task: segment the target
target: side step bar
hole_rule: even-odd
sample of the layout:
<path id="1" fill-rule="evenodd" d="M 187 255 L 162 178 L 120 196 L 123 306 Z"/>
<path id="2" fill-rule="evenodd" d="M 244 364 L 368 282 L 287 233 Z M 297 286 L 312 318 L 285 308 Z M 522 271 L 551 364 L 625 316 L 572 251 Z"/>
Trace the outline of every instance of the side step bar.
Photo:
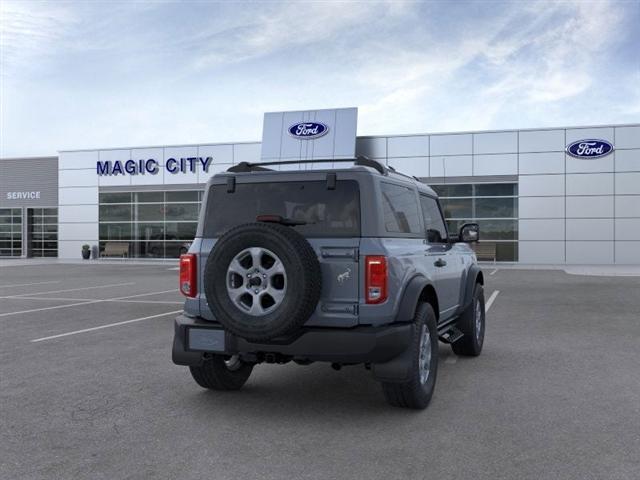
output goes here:
<path id="1" fill-rule="evenodd" d="M 440 335 L 439 336 L 439 340 L 445 343 L 451 344 L 455 342 L 464 336 L 464 335 L 457 327 L 453 326 Z"/>

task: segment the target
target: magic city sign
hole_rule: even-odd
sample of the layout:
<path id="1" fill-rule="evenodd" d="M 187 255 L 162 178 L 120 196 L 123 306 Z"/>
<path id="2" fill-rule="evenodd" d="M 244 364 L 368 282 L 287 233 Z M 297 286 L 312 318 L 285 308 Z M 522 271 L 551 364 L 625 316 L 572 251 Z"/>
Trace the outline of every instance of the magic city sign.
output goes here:
<path id="1" fill-rule="evenodd" d="M 98 176 L 109 175 L 142 175 L 147 174 L 154 175 L 158 173 L 160 168 L 160 163 L 154 159 L 142 159 L 138 160 L 128 159 L 130 160 L 101 161 L 97 161 L 96 166 L 96 172 Z M 184 158 L 170 158 L 166 160 L 164 168 L 169 174 L 188 173 L 195 173 L 200 165 L 203 172 L 207 172 L 213 160 L 213 157 L 188 157 Z"/>
<path id="2" fill-rule="evenodd" d="M 582 140 L 579 140 L 572 143 L 566 147 L 566 153 L 576 158 L 589 159 L 595 159 L 603 157 L 613 152 L 614 146 L 606 140 L 592 139 L 586 139 Z"/>

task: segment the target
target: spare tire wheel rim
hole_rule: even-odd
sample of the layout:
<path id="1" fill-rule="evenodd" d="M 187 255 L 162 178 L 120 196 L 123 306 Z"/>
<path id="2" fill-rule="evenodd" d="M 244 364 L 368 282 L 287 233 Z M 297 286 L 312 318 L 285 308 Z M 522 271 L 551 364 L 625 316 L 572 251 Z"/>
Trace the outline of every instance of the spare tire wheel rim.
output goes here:
<path id="1" fill-rule="evenodd" d="M 280 306 L 284 299 L 287 287 L 287 277 L 283 262 L 273 251 L 261 247 L 252 247 L 243 250 L 233 257 L 227 269 L 226 287 L 230 300 L 240 311 L 253 316 L 264 316 L 274 311 Z"/>

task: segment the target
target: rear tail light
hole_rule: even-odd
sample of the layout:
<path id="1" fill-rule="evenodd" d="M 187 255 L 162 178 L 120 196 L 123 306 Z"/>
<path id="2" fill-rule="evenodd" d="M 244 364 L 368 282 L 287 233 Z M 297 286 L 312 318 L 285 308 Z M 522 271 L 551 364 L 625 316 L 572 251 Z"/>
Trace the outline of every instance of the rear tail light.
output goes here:
<path id="1" fill-rule="evenodd" d="M 195 254 L 184 254 L 180 256 L 180 292 L 184 295 L 192 298 L 197 296 L 197 260 Z"/>
<path id="2" fill-rule="evenodd" d="M 366 301 L 367 304 L 377 304 L 382 303 L 387 300 L 387 285 L 388 277 L 387 260 L 385 256 L 365 256 L 366 279 L 365 277 Z"/>

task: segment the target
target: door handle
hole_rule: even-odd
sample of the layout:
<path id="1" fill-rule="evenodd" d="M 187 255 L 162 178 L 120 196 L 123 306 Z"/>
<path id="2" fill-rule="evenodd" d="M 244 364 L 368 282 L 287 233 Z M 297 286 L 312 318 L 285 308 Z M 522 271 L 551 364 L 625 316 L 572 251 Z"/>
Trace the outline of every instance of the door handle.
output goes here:
<path id="1" fill-rule="evenodd" d="M 447 262 L 441 258 L 440 258 L 434 262 L 434 266 L 439 267 L 443 267 L 447 265 Z"/>

